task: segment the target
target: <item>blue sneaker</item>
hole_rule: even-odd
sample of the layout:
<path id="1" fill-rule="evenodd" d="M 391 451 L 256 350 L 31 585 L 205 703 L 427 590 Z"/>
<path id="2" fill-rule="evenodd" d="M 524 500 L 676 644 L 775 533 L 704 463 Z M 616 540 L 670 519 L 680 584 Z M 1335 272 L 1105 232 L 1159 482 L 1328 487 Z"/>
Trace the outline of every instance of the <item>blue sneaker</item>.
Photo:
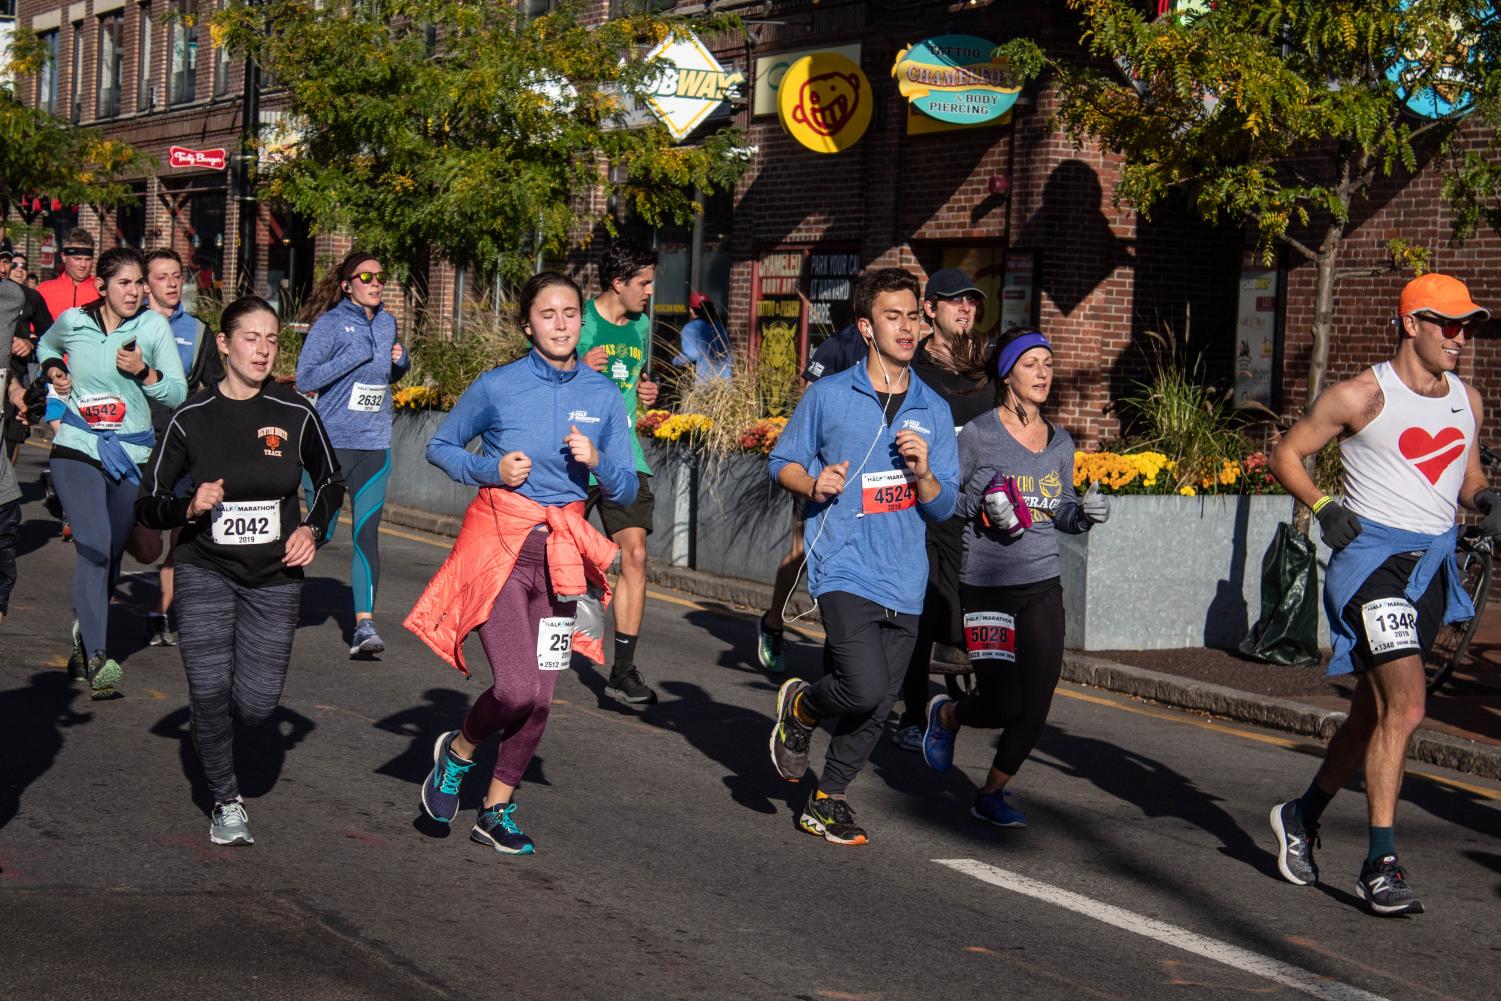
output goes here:
<path id="1" fill-rule="evenodd" d="M 356 624 L 349 651 L 351 658 L 365 658 L 384 652 L 385 644 L 377 632 L 372 619 L 361 619 Z"/>
<path id="2" fill-rule="evenodd" d="M 514 819 L 515 803 L 506 803 L 480 809 L 471 833 L 471 840 L 491 846 L 499 853 L 512 855 L 535 854 L 534 843 L 521 829 Z"/>
<path id="3" fill-rule="evenodd" d="M 1024 814 L 1008 803 L 1006 790 L 1002 789 L 994 793 L 978 795 L 970 811 L 972 816 L 1000 827 L 1015 828 L 1025 828 L 1027 824 Z"/>
<path id="4" fill-rule="evenodd" d="M 927 707 L 926 716 L 927 724 L 922 739 L 922 751 L 924 759 L 930 768 L 941 773 L 951 770 L 953 762 L 954 739 L 955 735 L 954 731 L 944 728 L 939 722 L 941 709 L 944 704 L 953 701 L 949 696 L 941 694 L 932 697 Z"/>
<path id="5" fill-rule="evenodd" d="M 459 810 L 459 792 L 462 778 L 474 765 L 473 761 L 465 761 L 452 752 L 451 743 L 460 731 L 454 730 L 446 733 L 437 738 L 434 749 L 434 767 L 423 783 L 421 798 L 423 810 L 434 820 L 443 823 L 451 823 Z"/>

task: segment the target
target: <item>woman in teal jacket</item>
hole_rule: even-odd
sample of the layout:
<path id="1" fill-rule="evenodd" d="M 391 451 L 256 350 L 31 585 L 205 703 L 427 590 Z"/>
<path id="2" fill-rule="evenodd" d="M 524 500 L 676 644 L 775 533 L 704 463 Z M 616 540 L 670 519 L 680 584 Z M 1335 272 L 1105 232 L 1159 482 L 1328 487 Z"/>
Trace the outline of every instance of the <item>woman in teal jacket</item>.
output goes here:
<path id="1" fill-rule="evenodd" d="M 105 652 L 109 601 L 134 521 L 134 504 L 140 477 L 139 465 L 148 459 L 155 441 L 148 399 L 173 409 L 185 400 L 186 386 L 180 358 L 166 319 L 145 307 L 144 259 L 138 251 L 124 246 L 101 254 L 95 274 L 103 298 L 86 306 L 65 311 L 39 341 L 37 357 L 46 376 L 66 406 L 49 461 L 53 482 L 74 534 L 77 554 L 74 585 L 75 622 L 70 673 L 88 679 L 93 699 L 108 698 L 122 677 L 120 666 Z"/>

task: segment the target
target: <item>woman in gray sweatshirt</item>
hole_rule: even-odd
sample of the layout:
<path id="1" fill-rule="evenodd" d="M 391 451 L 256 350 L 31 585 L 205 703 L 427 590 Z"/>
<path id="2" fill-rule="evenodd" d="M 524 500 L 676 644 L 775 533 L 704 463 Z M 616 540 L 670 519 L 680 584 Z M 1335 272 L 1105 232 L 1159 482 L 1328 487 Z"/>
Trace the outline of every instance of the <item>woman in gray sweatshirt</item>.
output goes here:
<path id="1" fill-rule="evenodd" d="M 1001 730 L 994 761 L 970 811 L 974 817 L 1004 827 L 1025 827 L 1025 816 L 1007 801 L 1006 786 L 1033 749 L 1045 725 L 1063 661 L 1064 617 L 1056 532 L 1082 533 L 1108 518 L 1109 504 L 1094 483 L 1082 499 L 1073 490 L 1073 438 L 1040 414 L 1052 388 L 1053 366 L 1052 344 L 1038 331 L 1013 331 L 999 339 L 989 365 L 1000 405 L 963 426 L 959 438 L 962 490 L 956 514 L 967 519 L 960 589 L 966 643 L 978 692 L 958 701 L 941 694 L 929 701 L 923 744 L 924 759 L 938 772 L 952 768 L 954 738 L 961 725 Z"/>

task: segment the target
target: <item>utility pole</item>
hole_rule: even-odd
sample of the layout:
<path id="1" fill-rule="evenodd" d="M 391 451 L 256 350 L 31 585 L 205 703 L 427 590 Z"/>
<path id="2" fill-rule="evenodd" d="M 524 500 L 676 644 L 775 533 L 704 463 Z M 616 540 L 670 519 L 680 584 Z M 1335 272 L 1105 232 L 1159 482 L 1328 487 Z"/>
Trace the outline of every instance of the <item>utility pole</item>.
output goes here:
<path id="1" fill-rule="evenodd" d="M 241 294 L 253 294 L 255 287 L 256 237 L 258 218 L 258 202 L 256 190 L 259 128 L 260 124 L 260 68 L 253 56 L 246 53 L 240 146 L 235 158 L 235 196 L 238 203 L 239 223 L 237 286 Z"/>

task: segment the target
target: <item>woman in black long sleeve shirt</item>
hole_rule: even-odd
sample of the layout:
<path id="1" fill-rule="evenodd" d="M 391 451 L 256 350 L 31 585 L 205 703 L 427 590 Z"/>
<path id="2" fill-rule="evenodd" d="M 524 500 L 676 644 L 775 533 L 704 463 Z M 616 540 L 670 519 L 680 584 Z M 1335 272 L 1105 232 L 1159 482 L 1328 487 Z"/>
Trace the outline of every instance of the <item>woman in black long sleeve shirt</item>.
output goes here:
<path id="1" fill-rule="evenodd" d="M 225 377 L 179 407 L 151 457 L 135 510 L 140 523 L 158 530 L 183 528 L 176 556 L 176 594 L 181 652 L 189 683 L 193 736 L 214 797 L 209 839 L 216 844 L 252 844 L 233 768 L 231 705 L 242 724 L 264 723 L 277 705 L 284 683 L 297 621 L 303 573 L 341 504 L 345 487 L 328 437 L 315 409 L 297 393 L 268 379 L 276 359 L 279 322 L 270 305 L 256 297 L 243 297 L 225 309 L 216 343 L 225 363 Z M 309 513 L 300 518 L 299 491 L 304 469 L 316 487 Z M 176 496 L 173 487 L 185 474 L 194 487 L 189 497 Z"/>

